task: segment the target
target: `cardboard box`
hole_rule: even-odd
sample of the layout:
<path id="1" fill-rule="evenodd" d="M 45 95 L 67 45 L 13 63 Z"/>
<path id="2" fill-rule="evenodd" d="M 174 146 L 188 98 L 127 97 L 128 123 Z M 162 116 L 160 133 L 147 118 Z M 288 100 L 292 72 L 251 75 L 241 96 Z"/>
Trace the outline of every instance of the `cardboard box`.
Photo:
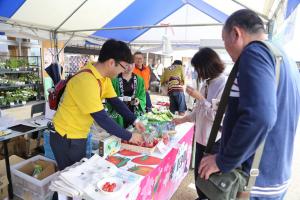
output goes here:
<path id="1" fill-rule="evenodd" d="M 18 156 L 14 155 L 13 155 L 9 157 L 10 166 L 14 165 L 23 161 L 24 161 L 24 159 Z M 5 160 L 3 159 L 1 160 L 0 161 L 0 175 L 6 175 L 6 169 Z"/>
<path id="2" fill-rule="evenodd" d="M 108 156 L 112 155 L 116 153 L 120 150 L 121 146 L 121 139 L 117 137 L 113 136 L 108 136 L 110 137 L 102 138 L 100 139 L 99 144 L 99 155 L 105 158 Z"/>
<path id="3" fill-rule="evenodd" d="M 8 200 L 8 183 L 9 183 L 6 175 L 4 175 L 0 177 L 0 199 L 5 199 L 7 198 Z"/>
<path id="4" fill-rule="evenodd" d="M 55 173 L 56 172 L 55 168 L 55 164 L 52 162 L 47 161 L 43 160 L 36 160 L 38 161 L 31 162 L 25 165 L 19 169 L 19 171 L 24 173 L 30 176 L 32 176 L 35 168 L 35 165 L 40 165 L 42 168 L 42 172 L 38 174 L 36 178 L 39 180 L 41 180 Z"/>
<path id="5" fill-rule="evenodd" d="M 8 150 L 8 154 L 11 155 L 16 155 L 21 157 L 26 156 L 26 139 L 22 136 L 18 136 L 20 137 L 12 138 L 7 144 Z M 0 149 L 3 155 L 4 149 L 3 150 L 3 145 L 1 142 L 0 147 Z M 5 156 L 1 156 L 1 159 L 5 158 L 3 157 Z"/>
<path id="6" fill-rule="evenodd" d="M 5 160 L 3 159 L 4 160 L 0 160 L 0 200 L 8 198 L 8 182 L 9 184 L 6 174 L 6 169 Z M 13 155 L 9 157 L 10 165 L 13 165 L 18 163 L 24 160 L 24 159 L 15 155 Z"/>

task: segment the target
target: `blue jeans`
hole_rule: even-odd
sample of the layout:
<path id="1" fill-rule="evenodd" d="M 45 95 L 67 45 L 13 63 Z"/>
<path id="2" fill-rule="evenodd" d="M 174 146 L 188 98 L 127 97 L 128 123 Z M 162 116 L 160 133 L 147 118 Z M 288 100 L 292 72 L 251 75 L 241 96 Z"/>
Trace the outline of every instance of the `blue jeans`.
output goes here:
<path id="1" fill-rule="evenodd" d="M 146 112 L 150 112 L 152 109 L 152 105 L 150 95 L 148 91 L 146 93 Z"/>
<path id="2" fill-rule="evenodd" d="M 180 113 L 184 113 L 187 109 L 187 107 L 186 105 L 184 92 L 178 91 L 174 92 L 172 92 L 169 94 L 170 104 L 170 110 L 173 114 L 174 113 L 177 111 Z"/>

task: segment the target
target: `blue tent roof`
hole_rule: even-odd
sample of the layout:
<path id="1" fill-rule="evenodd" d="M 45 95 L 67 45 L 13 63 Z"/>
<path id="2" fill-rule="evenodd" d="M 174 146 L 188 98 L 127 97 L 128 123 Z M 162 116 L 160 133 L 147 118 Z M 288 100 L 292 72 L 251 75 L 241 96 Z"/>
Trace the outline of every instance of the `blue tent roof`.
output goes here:
<path id="1" fill-rule="evenodd" d="M 135 26 L 152 25 L 158 23 L 167 17 L 186 4 L 189 4 L 193 6 L 219 22 L 224 23 L 228 16 L 210 5 L 201 0 L 190 0 L 185 2 L 185 3 L 181 0 L 173 0 L 171 5 L 170 1 L 152 0 L 153 1 L 145 0 L 136 0 L 128 7 L 113 19 L 104 26 L 104 28 L 116 27 L 125 26 Z M 113 38 L 125 41 L 132 41 L 145 32 L 150 29 L 136 30 L 117 30 L 119 31 L 99 30 L 92 35 L 94 35 L 106 38 Z"/>
<path id="2" fill-rule="evenodd" d="M 155 25 L 166 19 L 187 5 L 194 8 L 200 13 L 204 14 L 210 19 L 220 23 L 224 23 L 227 17 L 236 10 L 243 8 L 231 0 L 214 1 L 202 0 L 151 0 L 121 0 L 123 1 L 115 0 L 105 1 L 89 0 L 81 8 L 77 10 L 75 14 L 67 20 L 59 30 L 67 30 L 90 29 L 120 27 Z M 68 0 L 45 0 L 41 1 L 35 0 L 0 0 L 0 17 L 2 17 L 2 21 L 9 20 L 17 24 L 22 22 L 35 28 L 42 26 L 47 26 L 49 30 L 53 30 L 61 24 L 84 0 L 80 1 Z M 144 29 L 111 30 L 85 31 L 84 34 L 88 36 L 95 36 L 103 38 L 113 38 L 125 41 L 132 42 L 147 32 L 150 28 L 142 28 Z M 300 0 L 288 0 L 286 16 L 288 16 L 300 2 Z M 0 32 L 6 32 L 1 26 L 0 22 Z M 264 3 L 269 0 L 262 0 L 262 6 Z M 206 23 L 200 20 L 196 23 Z M 170 24 L 175 24 L 178 22 L 174 21 Z M 45 37 L 49 37 L 49 34 L 45 34 Z M 22 30 L 18 33 L 26 32 Z M 38 35 L 40 33 L 34 33 Z M 12 26 L 11 28 L 16 28 Z"/>

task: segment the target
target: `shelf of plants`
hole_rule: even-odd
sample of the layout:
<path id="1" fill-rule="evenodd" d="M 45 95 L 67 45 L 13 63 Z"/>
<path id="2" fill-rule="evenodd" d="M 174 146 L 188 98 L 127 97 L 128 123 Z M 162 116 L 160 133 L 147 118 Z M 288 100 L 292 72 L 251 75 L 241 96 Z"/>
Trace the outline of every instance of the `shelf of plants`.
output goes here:
<path id="1" fill-rule="evenodd" d="M 0 107 L 1 109 L 19 106 L 25 105 L 29 101 L 39 100 L 43 98 L 42 95 L 42 79 L 40 63 L 40 56 L 16 57 L 0 56 Z"/>

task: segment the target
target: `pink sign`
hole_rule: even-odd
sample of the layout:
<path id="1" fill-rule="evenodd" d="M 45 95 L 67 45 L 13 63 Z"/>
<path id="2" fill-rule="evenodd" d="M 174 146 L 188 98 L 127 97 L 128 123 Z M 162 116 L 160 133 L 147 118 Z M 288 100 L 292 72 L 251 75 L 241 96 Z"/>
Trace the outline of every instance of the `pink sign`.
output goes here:
<path id="1" fill-rule="evenodd" d="M 192 145 L 194 130 L 193 126 L 185 135 L 180 141 L 167 155 L 156 168 L 143 179 L 140 184 L 137 199 L 140 200 L 150 200 L 154 199 L 161 200 L 166 200 L 171 198 L 188 172 L 189 168 L 192 151 Z"/>
<path id="2" fill-rule="evenodd" d="M 159 158 L 152 155 L 147 155 L 124 149 L 120 151 L 116 154 L 107 158 L 107 160 L 115 164 L 118 168 L 132 172 L 141 176 L 141 180 L 133 190 L 120 196 L 120 199 L 133 200 L 137 199 L 138 200 L 165 200 L 170 199 L 177 189 L 184 178 L 187 174 L 189 169 L 192 151 L 192 147 L 194 130 L 194 125 L 186 126 L 179 130 L 180 132 L 181 138 L 163 158 Z"/>

